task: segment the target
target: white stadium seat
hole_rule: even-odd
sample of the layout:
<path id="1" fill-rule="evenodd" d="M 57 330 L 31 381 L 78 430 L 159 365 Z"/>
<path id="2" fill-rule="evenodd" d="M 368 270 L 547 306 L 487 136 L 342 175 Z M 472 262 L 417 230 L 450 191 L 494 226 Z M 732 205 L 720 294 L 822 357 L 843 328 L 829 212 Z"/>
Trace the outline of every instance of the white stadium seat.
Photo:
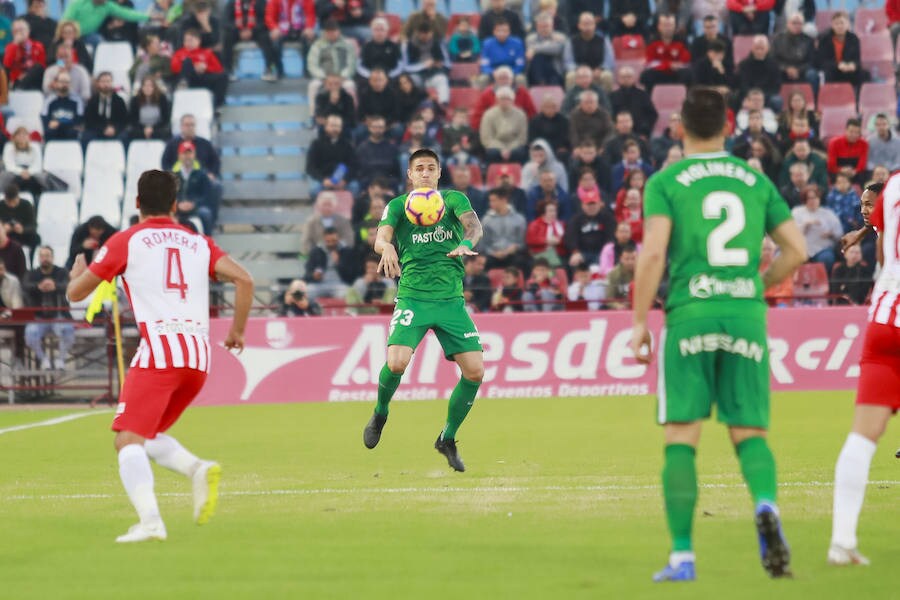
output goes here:
<path id="1" fill-rule="evenodd" d="M 85 170 L 94 167 L 109 171 L 113 171 L 120 174 L 125 172 L 126 161 L 124 147 L 121 142 L 117 141 L 95 140 L 88 144 L 85 155 Z"/>
<path id="2" fill-rule="evenodd" d="M 68 192 L 46 192 L 42 194 L 37 213 L 37 222 L 38 232 L 41 236 L 42 244 L 52 247 L 58 264 L 64 264 L 68 258 L 71 236 L 77 224 L 78 209 L 75 196 Z"/>
<path id="3" fill-rule="evenodd" d="M 43 139 L 44 132 L 43 123 L 39 116 L 25 116 L 27 117 L 12 116 L 6 122 L 6 129 L 11 133 L 21 126 L 26 128 L 30 132 L 38 132 Z"/>
<path id="4" fill-rule="evenodd" d="M 84 158 L 81 145 L 78 141 L 51 141 L 46 143 L 44 150 L 43 163 L 44 169 L 55 174 L 57 170 L 77 171 L 80 175 L 84 169 Z"/>
<path id="5" fill-rule="evenodd" d="M 137 186 L 140 173 L 130 173 L 127 178 L 125 186 L 125 190 L 122 205 L 122 212 L 121 229 L 127 228 L 129 224 L 129 220 L 132 215 L 138 215 L 140 211 L 136 208 Z"/>
<path id="6" fill-rule="evenodd" d="M 179 131 L 181 117 L 185 114 L 191 114 L 195 116 L 197 123 L 196 135 L 209 139 L 211 135 L 211 125 L 214 115 L 213 98 L 211 92 L 205 89 L 184 89 L 175 91 L 171 117 L 172 131 Z"/>
<path id="7" fill-rule="evenodd" d="M 121 220 L 120 196 L 110 191 L 103 188 L 90 189 L 86 186 L 82 199 L 80 210 L 80 222 L 85 222 L 93 216 L 98 215 L 102 216 L 106 221 L 114 226 L 118 225 Z"/>
<path id="8" fill-rule="evenodd" d="M 95 77 L 100 73 L 106 71 L 114 72 L 119 71 L 127 72 L 133 64 L 134 58 L 131 45 L 126 42 L 102 42 L 96 46 L 93 58 L 94 62 L 93 73 Z"/>
<path id="9" fill-rule="evenodd" d="M 10 109 L 14 111 L 15 115 L 20 118 L 39 117 L 44 103 L 44 95 L 39 91 L 14 90 L 9 92 L 8 99 L 8 105 Z"/>
<path id="10" fill-rule="evenodd" d="M 134 140 L 129 146 L 127 158 L 126 173 L 129 177 L 134 174 L 139 175 L 147 170 L 156 169 L 161 169 L 161 160 L 165 147 L 165 142 L 158 140 Z"/>
<path id="11" fill-rule="evenodd" d="M 121 174 L 109 170 L 97 168 L 96 166 L 89 166 L 85 169 L 82 199 L 89 194 L 97 192 L 105 194 L 111 194 L 121 198 L 124 192 L 124 186 Z"/>

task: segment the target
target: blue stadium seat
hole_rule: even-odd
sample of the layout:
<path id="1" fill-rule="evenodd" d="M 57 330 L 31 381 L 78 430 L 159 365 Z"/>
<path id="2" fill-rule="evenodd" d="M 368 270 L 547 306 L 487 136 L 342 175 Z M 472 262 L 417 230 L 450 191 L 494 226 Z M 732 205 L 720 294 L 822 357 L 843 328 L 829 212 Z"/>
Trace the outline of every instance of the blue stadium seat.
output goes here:
<path id="1" fill-rule="evenodd" d="M 270 129 L 268 123 L 262 122 L 244 121 L 239 124 L 239 130 L 243 132 L 256 131 L 266 131 Z"/>
<path id="2" fill-rule="evenodd" d="M 298 146 L 291 146 L 286 145 L 282 146 L 274 146 L 272 149 L 272 154 L 275 156 L 300 156 L 302 153 L 302 149 Z"/>
<path id="3" fill-rule="evenodd" d="M 276 130 L 295 130 L 304 128 L 304 124 L 298 121 L 281 121 L 277 122 L 273 122 L 272 125 Z"/>
<path id="4" fill-rule="evenodd" d="M 253 156 L 266 156 L 270 153 L 268 147 L 260 146 L 241 146 L 239 149 L 239 155 L 248 157 Z"/>
<path id="5" fill-rule="evenodd" d="M 274 174 L 275 181 L 285 181 L 283 180 L 293 181 L 300 180 L 304 178 L 304 174 L 299 171 L 282 171 Z"/>
<path id="6" fill-rule="evenodd" d="M 271 100 L 275 103 L 280 104 L 308 104 L 308 99 L 306 95 L 295 93 L 283 93 L 279 94 L 275 94 L 271 96 Z"/>
<path id="7" fill-rule="evenodd" d="M 416 10 L 413 0 L 386 0 L 385 7 L 385 12 L 399 15 L 405 19 L 413 12 Z"/>
<path id="8" fill-rule="evenodd" d="M 235 75 L 240 79 L 255 79 L 260 77 L 265 70 L 266 66 L 262 53 L 258 51 L 248 51 L 246 50 L 241 52 L 235 68 Z"/>
<path id="9" fill-rule="evenodd" d="M 285 78 L 300 78 L 303 74 L 303 62 L 301 54 L 297 48 L 287 47 L 283 49 L 282 57 L 282 61 L 284 69 Z"/>

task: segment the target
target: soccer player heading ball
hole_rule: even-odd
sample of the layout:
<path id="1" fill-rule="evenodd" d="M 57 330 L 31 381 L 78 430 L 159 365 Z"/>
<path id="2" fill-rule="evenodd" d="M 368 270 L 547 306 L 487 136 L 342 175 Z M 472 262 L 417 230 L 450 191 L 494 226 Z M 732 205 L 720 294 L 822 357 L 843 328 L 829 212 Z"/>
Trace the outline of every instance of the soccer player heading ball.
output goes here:
<path id="1" fill-rule="evenodd" d="M 447 421 L 434 446 L 457 472 L 466 470 L 456 448 L 456 433 L 472 406 L 484 373 L 482 349 L 478 332 L 465 307 L 462 282 L 464 277 L 463 256 L 478 254 L 472 249 L 482 236 L 482 227 L 466 196 L 458 191 L 448 190 L 438 194 L 436 190 L 441 171 L 438 157 L 432 150 L 420 149 L 411 154 L 407 174 L 415 191 L 392 199 L 386 207 L 380 223 L 374 248 L 381 256 L 379 271 L 390 277 L 400 277 L 396 305 L 390 323 L 386 363 L 380 372 L 377 401 L 374 413 L 364 430 L 364 444 L 371 449 L 377 445 L 388 416 L 389 403 L 416 348 L 429 329 L 433 329 L 444 350 L 445 357 L 457 363 L 463 375 L 450 396 Z M 437 199 L 444 207 L 438 210 Z M 430 209 L 423 212 L 420 205 Z"/>
<path id="2" fill-rule="evenodd" d="M 653 356 L 647 318 L 669 256 L 670 284 L 666 308 L 666 326 L 658 341 L 658 420 L 665 428 L 665 460 L 662 477 L 667 520 L 672 538 L 672 551 L 667 566 L 653 577 L 655 581 L 686 581 L 695 579 L 695 559 L 692 543 L 692 521 L 698 492 L 695 456 L 703 419 L 709 418 L 714 403 L 719 421 L 726 423 L 754 504 L 763 567 L 773 577 L 789 576 L 789 549 L 783 536 L 776 501 L 776 467 L 766 436 L 769 420 L 769 362 L 763 289 L 778 284 L 806 259 L 805 242 L 781 196 L 766 176 L 724 152 L 725 100 L 718 91 L 696 87 L 690 90 L 682 108 L 685 158 L 651 177 L 646 184 L 643 246 L 635 275 L 633 350 L 638 360 L 648 364 Z M 768 232 L 782 250 L 762 277 L 758 274 L 763 239 Z"/>

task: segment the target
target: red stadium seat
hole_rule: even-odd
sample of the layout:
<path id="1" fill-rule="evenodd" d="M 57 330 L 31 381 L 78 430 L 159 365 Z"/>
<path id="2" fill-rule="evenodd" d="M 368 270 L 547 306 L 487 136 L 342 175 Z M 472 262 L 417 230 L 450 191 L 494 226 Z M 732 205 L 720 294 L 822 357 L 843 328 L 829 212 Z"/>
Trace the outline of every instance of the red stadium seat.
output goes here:
<path id="1" fill-rule="evenodd" d="M 469 21 L 471 28 L 474 32 L 477 32 L 480 24 L 481 15 L 477 13 L 455 13 L 450 15 L 447 30 L 447 37 L 449 38 L 455 30 L 461 18 L 467 17 Z"/>
<path id="2" fill-rule="evenodd" d="M 616 60 L 626 60 L 645 59 L 646 55 L 646 45 L 643 37 L 638 35 L 626 35 L 613 38 L 612 43 Z"/>
<path id="3" fill-rule="evenodd" d="M 739 35 L 733 37 L 733 54 L 734 62 L 736 66 L 742 61 L 750 55 L 753 37 L 752 35 Z"/>
<path id="4" fill-rule="evenodd" d="M 347 302 L 343 299 L 339 298 L 317 297 L 316 302 L 322 307 L 322 316 L 341 316 L 347 314 Z"/>
<path id="5" fill-rule="evenodd" d="M 670 118 L 673 113 L 679 113 L 682 107 L 678 106 L 678 107 L 657 108 L 658 115 L 659 115 L 654 127 L 652 135 L 655 137 L 661 136 L 667 127 L 668 127 Z"/>
<path id="6" fill-rule="evenodd" d="M 532 100 L 536 108 L 540 111 L 541 103 L 546 96 L 554 97 L 560 107 L 565 97 L 565 92 L 561 86 L 535 86 L 528 89 Z"/>
<path id="7" fill-rule="evenodd" d="M 846 127 L 846 121 L 857 116 L 855 109 L 847 107 L 831 107 L 823 109 L 820 124 L 820 138 L 826 140 L 830 138 L 843 133 Z"/>
<path id="8" fill-rule="evenodd" d="M 517 163 L 496 163 L 490 165 L 487 170 L 486 179 L 487 188 L 495 187 L 500 184 L 500 178 L 507 175 L 511 176 L 513 185 L 519 188 L 521 181 L 521 166 Z"/>
<path id="9" fill-rule="evenodd" d="M 885 9 L 883 8 L 858 8 L 855 13 L 854 20 L 854 31 L 861 39 L 865 36 L 876 33 L 888 31 L 888 23 Z"/>
<path id="10" fill-rule="evenodd" d="M 828 31 L 831 26 L 831 20 L 834 14 L 838 12 L 837 10 L 818 10 L 817 8 L 815 18 L 815 25 L 817 30 L 820 34 Z"/>
<path id="11" fill-rule="evenodd" d="M 555 276 L 559 283 L 564 297 L 565 297 L 569 283 L 567 271 L 564 267 L 557 267 L 555 270 Z"/>
<path id="12" fill-rule="evenodd" d="M 824 264 L 816 262 L 809 262 L 800 266 L 795 273 L 793 281 L 794 285 L 794 289 L 793 293 L 795 297 L 804 298 L 823 296 L 829 294 L 829 279 Z"/>
<path id="13" fill-rule="evenodd" d="M 862 64 L 864 68 L 871 69 L 871 65 L 879 64 L 878 73 L 872 75 L 876 77 L 883 76 L 891 71 L 883 71 L 883 64 L 892 62 L 894 54 L 894 48 L 891 40 L 890 35 L 887 31 L 860 36 Z"/>
<path id="14" fill-rule="evenodd" d="M 806 100 L 807 106 L 811 108 L 815 107 L 815 98 L 812 86 L 808 83 L 789 83 L 781 85 L 780 95 L 784 101 L 784 106 L 788 106 L 790 96 L 795 92 L 801 92 Z"/>
<path id="15" fill-rule="evenodd" d="M 492 289 L 496 289 L 503 286 L 502 281 L 504 270 L 503 268 L 493 268 L 488 271 L 487 274 L 490 281 Z M 519 278 L 519 287 L 524 288 L 525 281 L 523 274 L 520 273 Z"/>
<path id="16" fill-rule="evenodd" d="M 633 68 L 637 77 L 639 77 L 646 65 L 646 57 L 639 57 L 641 58 L 616 60 L 616 69 L 617 71 L 622 68 L 628 66 Z"/>
<path id="17" fill-rule="evenodd" d="M 897 94 L 893 85 L 886 83 L 864 83 L 861 88 L 859 100 L 859 107 L 861 112 L 876 112 L 880 111 L 893 112 L 897 104 Z"/>
<path id="18" fill-rule="evenodd" d="M 465 62 L 461 63 L 452 63 L 450 69 L 449 78 L 452 84 L 460 84 L 466 86 L 473 86 L 473 79 L 480 73 L 480 65 L 476 62 Z"/>
<path id="19" fill-rule="evenodd" d="M 473 88 L 458 87 L 450 89 L 450 108 L 454 109 L 458 107 L 464 107 L 470 109 L 476 105 L 481 94 L 481 90 Z"/>
<path id="20" fill-rule="evenodd" d="M 827 108 L 843 107 L 848 108 L 855 108 L 856 104 L 856 99 L 854 89 L 850 83 L 842 82 L 837 83 L 826 83 L 819 89 L 818 104 L 818 108 L 823 111 Z"/>
<path id="21" fill-rule="evenodd" d="M 680 109 L 686 96 L 687 91 L 685 86 L 680 84 L 660 84 L 653 87 L 651 98 L 653 104 L 660 112 L 665 109 L 676 108 Z"/>
<path id="22" fill-rule="evenodd" d="M 397 42 L 400 38 L 403 24 L 403 20 L 399 15 L 386 13 L 377 16 L 380 16 L 387 20 L 389 27 L 389 38 L 393 41 Z"/>
<path id="23" fill-rule="evenodd" d="M 473 164 L 467 165 L 458 165 L 450 167 L 451 174 L 458 169 L 468 169 L 470 173 L 470 181 L 472 186 L 482 189 L 484 188 L 484 184 L 480 166 Z"/>

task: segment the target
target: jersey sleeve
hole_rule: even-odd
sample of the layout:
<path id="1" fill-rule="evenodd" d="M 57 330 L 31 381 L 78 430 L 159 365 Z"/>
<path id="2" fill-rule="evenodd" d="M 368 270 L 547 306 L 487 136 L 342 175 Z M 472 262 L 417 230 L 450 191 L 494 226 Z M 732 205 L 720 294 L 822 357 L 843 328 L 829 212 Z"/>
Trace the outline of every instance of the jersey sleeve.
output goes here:
<path id="1" fill-rule="evenodd" d="M 644 219 L 654 216 L 663 216 L 673 219 L 673 212 L 670 200 L 664 189 L 665 185 L 660 176 L 656 175 L 649 178 L 645 187 L 644 204 Z"/>
<path id="2" fill-rule="evenodd" d="M 105 244 L 95 253 L 92 263 L 88 267 L 90 271 L 105 281 L 110 281 L 116 276 L 122 274 L 127 266 L 128 254 L 128 246 L 130 235 L 126 232 L 118 232 L 109 238 Z"/>
<path id="3" fill-rule="evenodd" d="M 774 186 L 768 181 L 766 187 L 768 194 L 768 198 L 766 206 L 766 232 L 769 233 L 786 221 L 792 218 L 792 213 L 786 202 Z"/>
<path id="4" fill-rule="evenodd" d="M 208 244 L 210 250 L 209 277 L 212 279 L 216 279 L 215 266 L 219 259 L 227 255 L 227 253 L 218 246 L 210 236 L 203 236 Z"/>
<path id="5" fill-rule="evenodd" d="M 396 229 L 398 223 L 403 216 L 403 204 L 402 195 L 391 200 L 385 208 L 378 226 L 388 225 Z"/>
<path id="6" fill-rule="evenodd" d="M 460 192 L 453 190 L 444 193 L 446 200 L 446 202 L 449 207 L 457 217 L 465 213 L 473 210 L 470 201 L 466 195 Z"/>
<path id="7" fill-rule="evenodd" d="M 884 190 L 878 196 L 875 201 L 873 210 L 870 216 L 870 223 L 875 229 L 879 233 L 884 231 L 884 211 L 883 207 L 884 199 Z"/>

